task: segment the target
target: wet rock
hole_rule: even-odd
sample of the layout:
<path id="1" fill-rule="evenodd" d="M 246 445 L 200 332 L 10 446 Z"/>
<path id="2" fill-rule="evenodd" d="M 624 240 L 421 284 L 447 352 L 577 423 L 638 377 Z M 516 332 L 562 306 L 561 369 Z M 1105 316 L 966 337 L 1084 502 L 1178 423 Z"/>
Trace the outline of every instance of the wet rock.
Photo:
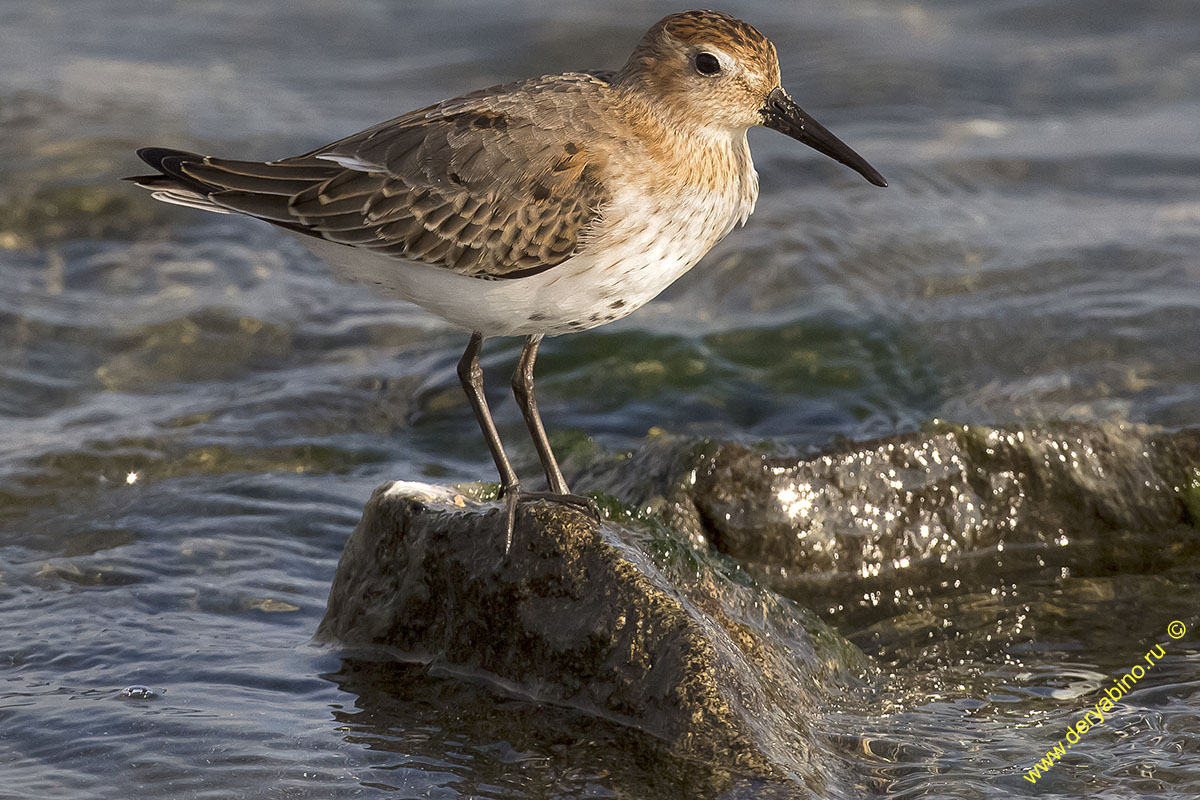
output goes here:
<path id="1" fill-rule="evenodd" d="M 692 795 L 719 791 L 754 797 L 841 795 L 846 786 L 836 743 L 822 740 L 820 716 L 828 692 L 862 669 L 858 653 L 809 614 L 754 582 L 733 559 L 805 604 L 828 604 L 849 593 L 888 594 L 971 582 L 994 586 L 1000 573 L 1022 575 L 1028 569 L 1144 572 L 1193 559 L 1200 544 L 1200 431 L 1165 433 L 1136 427 L 1057 424 L 1018 428 L 937 426 L 923 432 L 863 443 L 846 443 L 804 458 L 736 445 L 655 437 L 639 453 L 595 455 L 571 467 L 574 485 L 608 492 L 640 511 L 609 502 L 610 520 L 601 525 L 571 509 L 537 502 L 522 507 L 512 548 L 506 553 L 498 512 L 441 487 L 396 483 L 377 489 L 343 554 L 319 635 L 351 645 L 385 646 L 392 655 L 523 701 L 528 720 L 555 710 L 552 739 L 627 744 L 629 759 L 643 759 L 649 747 L 668 761 L 654 774 L 688 775 Z"/>
<path id="2" fill-rule="evenodd" d="M 406 660 L 433 662 L 441 672 L 475 677 L 513 694 L 624 725 L 661 744 L 665 753 L 792 786 L 802 796 L 837 789 L 837 768 L 828 764 L 830 748 L 814 730 L 814 715 L 829 686 L 844 682 L 846 668 L 860 669 L 859 653 L 807 612 L 756 585 L 728 561 L 697 553 L 651 518 L 639 524 L 598 523 L 572 509 L 540 502 L 522 505 L 511 549 L 506 553 L 500 515 L 441 487 L 395 483 L 377 489 L 343 552 L 318 637 L 351 645 L 385 645 Z"/>
<path id="3" fill-rule="evenodd" d="M 863 443 L 845 443 L 806 457 L 775 454 L 735 444 L 685 442 L 661 436 L 635 454 L 596 459 L 568 470 L 573 485 L 606 492 L 634 506 L 654 511 L 691 540 L 734 557 L 758 577 L 794 597 L 827 599 L 965 579 L 994 580 L 998 573 L 1044 568 L 1152 570 L 1177 562 L 1200 545 L 1195 526 L 1200 518 L 1200 428 L 1171 434 L 1131 425 L 1088 425 L 1060 423 L 1019 428 L 937 425 L 926 431 Z"/>

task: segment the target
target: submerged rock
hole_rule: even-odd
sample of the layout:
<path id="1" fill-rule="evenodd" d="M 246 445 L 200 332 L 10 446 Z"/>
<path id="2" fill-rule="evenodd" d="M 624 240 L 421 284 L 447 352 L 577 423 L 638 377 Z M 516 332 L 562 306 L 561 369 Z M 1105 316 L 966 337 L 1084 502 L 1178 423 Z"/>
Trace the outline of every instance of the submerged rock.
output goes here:
<path id="1" fill-rule="evenodd" d="M 595 460 L 571 470 L 573 484 L 605 492 L 635 506 L 654 510 L 692 541 L 734 557 L 758 577 L 795 596 L 828 598 L 956 579 L 973 573 L 987 582 L 999 573 L 1042 567 L 1098 570 L 1171 564 L 1200 545 L 1195 526 L 1200 518 L 1200 428 L 1169 434 L 1133 426 L 1060 423 L 1021 428 L 939 425 L 930 430 L 862 443 L 846 443 L 808 457 L 778 455 L 735 444 L 682 442 L 662 436 L 635 454 Z"/>
<path id="2" fill-rule="evenodd" d="M 650 520 L 641 525 L 600 523 L 570 508 L 538 502 L 521 506 L 511 548 L 506 554 L 498 509 L 486 509 L 441 487 L 395 483 L 377 489 L 343 552 L 318 636 L 352 645 L 385 645 L 405 659 L 436 663 L 440 670 L 490 682 L 504 691 L 628 726 L 662 743 L 665 753 L 794 786 L 796 792 L 824 794 L 838 783 L 829 748 L 814 730 L 814 715 L 829 685 L 844 682 L 843 670 L 859 665 L 860 654 L 807 612 L 755 584 L 728 562 L 698 554 Z"/>

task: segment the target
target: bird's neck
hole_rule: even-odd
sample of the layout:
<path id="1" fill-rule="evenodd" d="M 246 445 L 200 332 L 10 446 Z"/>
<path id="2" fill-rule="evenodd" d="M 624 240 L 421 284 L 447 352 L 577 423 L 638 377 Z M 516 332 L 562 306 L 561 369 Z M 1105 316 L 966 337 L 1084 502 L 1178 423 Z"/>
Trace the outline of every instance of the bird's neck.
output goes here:
<path id="1" fill-rule="evenodd" d="M 696 129 L 691 131 L 675 132 L 667 136 L 659 144 L 659 151 L 672 174 L 673 182 L 680 187 L 701 189 L 715 196 L 721 196 L 740 222 L 744 222 L 753 209 L 758 195 L 758 176 L 753 164 L 745 132 L 714 129 Z"/>
<path id="2" fill-rule="evenodd" d="M 757 175 L 754 169 L 744 129 L 733 129 L 712 125 L 701 125 L 671 107 L 653 103 L 638 93 L 628 99 L 623 105 L 629 124 L 646 156 L 659 167 L 654 176 L 665 186 L 692 186 L 722 193 L 736 187 L 739 192 L 748 194 L 747 200 L 752 206 L 757 193 Z"/>

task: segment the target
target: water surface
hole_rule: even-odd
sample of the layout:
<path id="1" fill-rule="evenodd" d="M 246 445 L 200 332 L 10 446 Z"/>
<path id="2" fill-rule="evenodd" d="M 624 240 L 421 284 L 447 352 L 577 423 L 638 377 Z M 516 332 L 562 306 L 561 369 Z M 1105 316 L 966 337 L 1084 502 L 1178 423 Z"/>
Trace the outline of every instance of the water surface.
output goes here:
<path id="1" fill-rule="evenodd" d="M 353 659 L 310 643 L 342 545 L 372 488 L 391 477 L 439 482 L 490 477 L 492 468 L 452 371 L 466 337 L 435 318 L 337 282 L 289 236 L 250 221 L 164 207 L 116 178 L 140 171 L 133 149 L 150 143 L 230 156 L 272 158 L 303 151 L 409 109 L 469 89 L 545 72 L 618 66 L 645 27 L 676 6 L 630 3 L 165 2 L 0 2 L 0 797 L 672 797 L 674 783 L 605 758 L 606 729 L 586 743 L 556 738 L 553 713 L 498 696 L 480 700 L 475 718 L 448 718 L 442 709 L 467 689 L 454 681 Z M 539 365 L 541 407 L 565 446 L 588 435 L 605 448 L 633 447 L 651 430 L 817 448 L 834 440 L 912 431 L 936 418 L 983 423 L 1060 419 L 1186 427 L 1200 420 L 1200 24 L 1193 0 L 1144 3 L 996 0 L 782 4 L 727 3 L 779 44 L 785 83 L 803 106 L 875 164 L 892 183 L 885 191 L 769 130 L 751 133 L 763 189 L 756 215 L 658 300 L 619 324 L 546 343 Z M 1021 778 L 1076 713 L 1066 702 L 1141 657 L 1169 618 L 1195 619 L 1198 561 L 1184 558 L 1167 571 L 1138 564 L 1103 575 L 1041 574 L 981 591 L 919 592 L 897 605 L 866 596 L 819 610 L 872 657 L 880 671 L 831 709 L 825 724 L 866 794 L 911 797 L 1200 795 L 1195 636 L 1175 644 L 1132 709 L 1034 788 Z M 526 472 L 534 458 L 505 389 L 518 342 L 490 342 L 486 358 L 500 430 Z M 122 698 L 128 685 L 151 686 L 155 698 Z"/>

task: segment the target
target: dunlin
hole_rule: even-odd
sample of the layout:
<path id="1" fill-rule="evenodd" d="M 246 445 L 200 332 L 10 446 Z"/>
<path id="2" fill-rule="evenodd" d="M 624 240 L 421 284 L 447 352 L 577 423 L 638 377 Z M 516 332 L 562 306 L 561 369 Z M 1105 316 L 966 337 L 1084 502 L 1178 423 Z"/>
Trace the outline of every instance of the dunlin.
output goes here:
<path id="1" fill-rule="evenodd" d="M 499 472 L 509 540 L 519 499 L 546 498 L 592 508 L 591 500 L 571 494 L 548 442 L 535 400 L 532 369 L 542 337 L 590 329 L 626 316 L 674 282 L 753 211 L 759 185 L 746 138 L 747 129 L 758 124 L 780 131 L 853 169 L 879 187 L 887 183 L 866 161 L 802 110 L 781 86 L 775 46 L 753 26 L 713 10 L 669 15 L 646 32 L 621 70 L 551 75 L 480 90 L 413 111 L 305 154 L 270 162 L 229 160 L 156 147 L 137 151 L 160 174 L 131 178 L 159 200 L 214 212 L 245 214 L 293 231 L 344 276 L 414 303 L 473 333 L 457 370 Z M 536 447 L 550 492 L 524 492 L 505 453 L 485 399 L 479 356 L 484 337 L 524 335 L 526 340 L 511 385 Z"/>

